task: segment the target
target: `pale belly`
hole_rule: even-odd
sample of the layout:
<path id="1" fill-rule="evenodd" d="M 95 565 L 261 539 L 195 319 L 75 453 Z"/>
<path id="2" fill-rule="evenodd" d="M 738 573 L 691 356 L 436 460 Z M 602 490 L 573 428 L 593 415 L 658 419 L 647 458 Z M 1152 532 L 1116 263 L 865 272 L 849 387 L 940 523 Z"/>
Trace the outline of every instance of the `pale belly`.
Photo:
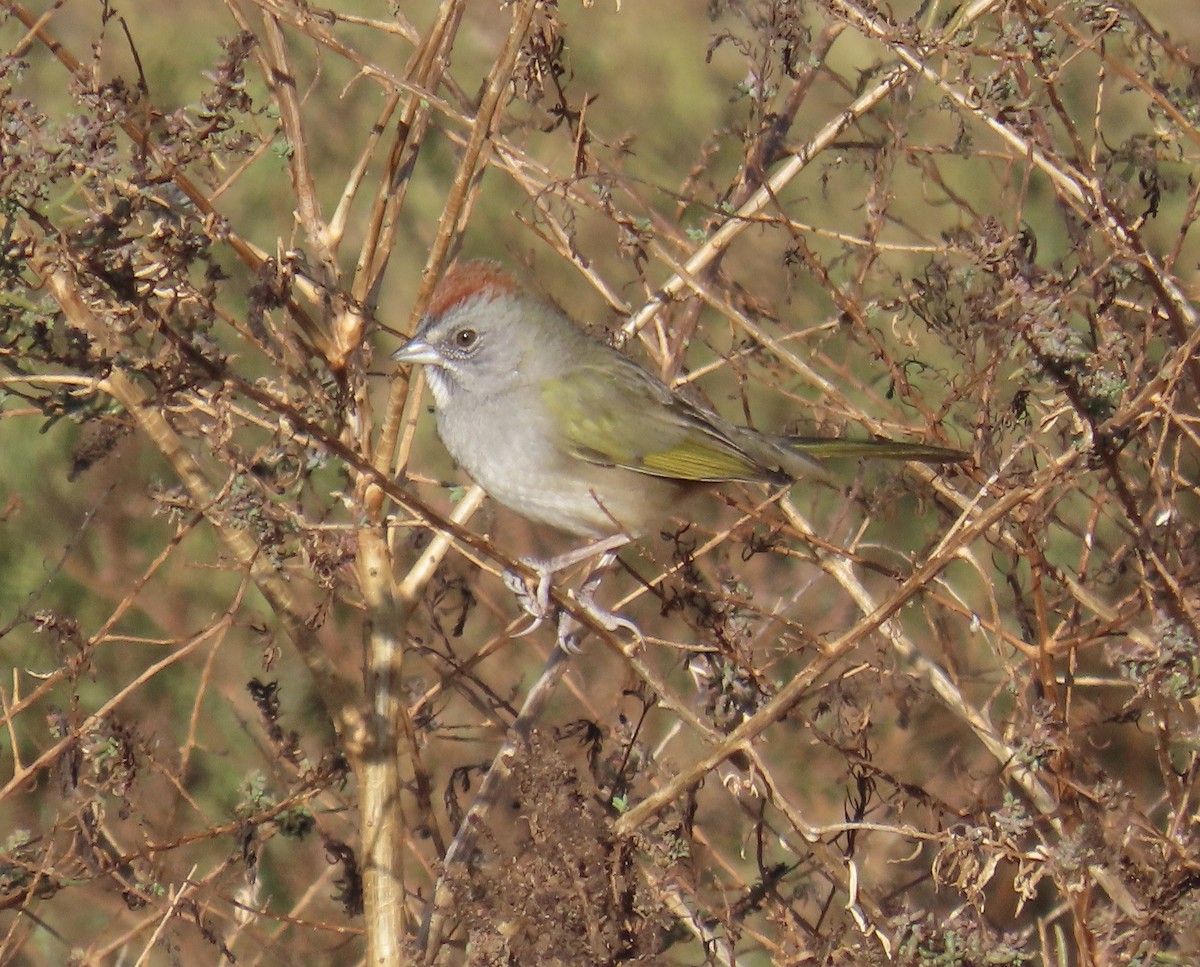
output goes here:
<path id="1" fill-rule="evenodd" d="M 592 537 L 604 537 L 620 533 L 636 538 L 667 520 L 676 506 L 695 486 L 622 468 L 597 465 L 560 451 L 550 443 L 547 432 L 525 420 L 512 420 L 492 401 L 491 405 L 475 406 L 472 421 L 460 421 L 439 411 L 439 433 L 455 460 L 493 499 L 526 518 L 569 533 Z"/>

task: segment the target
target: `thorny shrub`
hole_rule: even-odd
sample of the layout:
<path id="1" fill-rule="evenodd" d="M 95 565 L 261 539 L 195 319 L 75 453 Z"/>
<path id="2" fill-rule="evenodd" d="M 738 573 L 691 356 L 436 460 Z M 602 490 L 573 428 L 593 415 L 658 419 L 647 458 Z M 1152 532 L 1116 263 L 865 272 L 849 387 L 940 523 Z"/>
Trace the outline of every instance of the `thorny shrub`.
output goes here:
<path id="1" fill-rule="evenodd" d="M 0 681 L 0 961 L 37 964 L 134 962 L 339 963 L 421 961 L 491 964 L 734 963 L 919 965 L 1185 963 L 1199 956 L 1200 552 L 1200 324 L 1196 315 L 1200 38 L 1187 4 L 1025 0 L 876 7 L 853 0 L 711 2 L 340 5 L 337 12 L 290 0 L 165 5 L 75 0 L 38 9 L 6 1 L 0 25 L 0 271 L 3 287 Z M 848 466 L 782 495 L 729 487 L 631 549 L 601 595 L 644 632 L 644 647 L 596 630 L 573 656 L 556 649 L 550 624 L 532 631 L 499 574 L 555 539 L 478 503 L 431 436 L 419 384 L 382 362 L 419 315 L 438 274 L 459 253 L 505 258 L 536 289 L 631 347 L 652 368 L 737 418 L 783 431 L 924 439 L 971 450 L 961 468 Z"/>

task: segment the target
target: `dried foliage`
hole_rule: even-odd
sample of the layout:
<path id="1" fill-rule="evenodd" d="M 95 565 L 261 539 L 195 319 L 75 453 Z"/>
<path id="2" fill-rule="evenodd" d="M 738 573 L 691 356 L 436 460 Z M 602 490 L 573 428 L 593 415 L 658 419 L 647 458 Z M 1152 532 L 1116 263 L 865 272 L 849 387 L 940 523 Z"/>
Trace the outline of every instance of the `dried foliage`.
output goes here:
<path id="1" fill-rule="evenodd" d="M 1200 35 L 1188 4 L 1019 0 L 876 7 L 855 0 L 468 4 L 462 0 L 322 9 L 296 0 L 23 4 L 4 2 L 0 67 L 0 446 L 0 660 L 0 963 L 937 964 L 1157 964 L 1200 958 L 1200 534 L 1200 324 L 1196 312 Z M 916 439 L 972 450 L 964 468 L 841 466 L 834 485 L 722 491 L 631 550 L 600 596 L 644 631 L 645 647 L 595 627 L 572 656 L 527 624 L 501 574 L 556 540 L 487 505 L 450 465 L 433 436 L 420 383 L 381 361 L 421 314 L 436 278 L 458 254 L 503 257 L 534 287 L 732 416 L 772 429 Z"/>

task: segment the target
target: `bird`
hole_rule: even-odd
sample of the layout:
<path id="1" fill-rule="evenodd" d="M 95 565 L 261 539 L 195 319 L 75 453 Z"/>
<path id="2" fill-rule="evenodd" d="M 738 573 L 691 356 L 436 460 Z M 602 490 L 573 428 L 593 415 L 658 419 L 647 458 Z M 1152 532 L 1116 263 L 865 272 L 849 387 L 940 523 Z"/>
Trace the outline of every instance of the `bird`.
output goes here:
<path id="1" fill-rule="evenodd" d="M 577 326 L 560 308 L 522 286 L 510 271 L 492 260 L 471 260 L 456 264 L 441 278 L 412 337 L 391 355 L 397 363 L 422 365 L 433 396 L 438 434 L 453 458 L 490 497 L 523 517 L 589 542 L 566 555 L 537 563 L 539 608 L 548 603 L 549 576 L 593 555 L 610 563 L 616 550 L 676 514 L 691 495 L 724 482 L 760 483 L 780 487 L 827 476 L 822 459 L 872 457 L 954 464 L 968 459 L 960 449 L 879 439 L 860 441 L 770 434 L 732 422 L 673 388 L 628 357 Z"/>

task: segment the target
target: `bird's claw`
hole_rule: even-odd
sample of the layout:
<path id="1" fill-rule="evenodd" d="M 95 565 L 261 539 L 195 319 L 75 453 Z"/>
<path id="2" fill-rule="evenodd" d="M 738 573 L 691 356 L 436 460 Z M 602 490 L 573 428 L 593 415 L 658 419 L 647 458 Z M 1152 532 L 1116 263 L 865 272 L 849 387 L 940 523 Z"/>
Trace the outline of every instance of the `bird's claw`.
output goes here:
<path id="1" fill-rule="evenodd" d="M 532 622 L 522 630 L 513 633 L 511 637 L 522 637 L 528 635 L 541 626 L 553 611 L 550 600 L 550 594 L 552 583 L 552 572 L 547 571 L 538 561 L 523 559 L 520 561 L 534 570 L 537 577 L 532 581 L 514 569 L 505 569 L 502 578 L 505 587 L 514 594 L 521 609 L 533 618 Z"/>
<path id="2" fill-rule="evenodd" d="M 585 614 L 608 632 L 613 633 L 622 630 L 626 631 L 633 637 L 633 649 L 640 649 L 645 643 L 644 636 L 636 624 L 619 614 L 604 608 L 595 601 L 593 596 L 595 588 L 586 581 L 577 594 L 571 595 Z"/>
<path id="3" fill-rule="evenodd" d="M 529 624 L 522 629 L 509 632 L 509 637 L 514 638 L 521 638 L 529 635 L 539 628 L 545 622 L 545 616 L 532 616 Z"/>
<path id="4" fill-rule="evenodd" d="M 556 641 L 557 647 L 561 648 L 567 655 L 574 655 L 582 652 L 582 641 L 588 631 L 576 620 L 565 611 L 560 613 Z"/>

